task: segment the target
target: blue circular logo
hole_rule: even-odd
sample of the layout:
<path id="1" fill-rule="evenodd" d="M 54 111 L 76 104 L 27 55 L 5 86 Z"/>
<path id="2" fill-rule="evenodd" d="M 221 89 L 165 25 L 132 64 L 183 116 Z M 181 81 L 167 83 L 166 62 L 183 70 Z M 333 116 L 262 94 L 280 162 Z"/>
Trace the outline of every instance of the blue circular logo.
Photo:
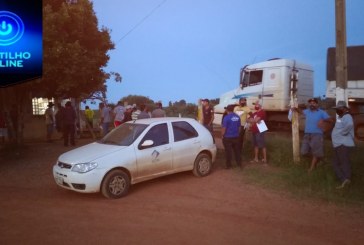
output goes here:
<path id="1" fill-rule="evenodd" d="M 13 13 L 8 11 L 0 11 L 0 46 L 8 46 L 13 44 L 20 40 L 23 35 L 24 31 L 24 24 L 20 17 Z"/>

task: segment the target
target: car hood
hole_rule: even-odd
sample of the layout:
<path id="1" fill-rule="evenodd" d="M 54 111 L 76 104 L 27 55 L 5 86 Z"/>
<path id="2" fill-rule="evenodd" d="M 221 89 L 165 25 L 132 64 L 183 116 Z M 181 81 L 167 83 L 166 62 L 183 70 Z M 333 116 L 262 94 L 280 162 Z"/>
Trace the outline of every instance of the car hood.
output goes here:
<path id="1" fill-rule="evenodd" d="M 125 148 L 128 146 L 120 146 L 114 145 L 102 144 L 95 142 L 94 142 L 67 152 L 61 155 L 58 159 L 58 161 L 71 164 L 78 163 L 82 163 L 89 162 L 104 156 L 120 150 Z"/>

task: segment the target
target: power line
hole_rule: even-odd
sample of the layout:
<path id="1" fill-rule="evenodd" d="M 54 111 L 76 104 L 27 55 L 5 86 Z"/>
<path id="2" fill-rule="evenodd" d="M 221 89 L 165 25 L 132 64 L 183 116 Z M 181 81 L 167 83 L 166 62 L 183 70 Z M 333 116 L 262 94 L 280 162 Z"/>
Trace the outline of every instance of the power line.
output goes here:
<path id="1" fill-rule="evenodd" d="M 155 7 L 143 18 L 134 26 L 123 36 L 115 43 L 118 43 L 124 39 L 125 38 L 138 27 L 144 22 L 159 8 L 168 0 L 164 0 Z"/>

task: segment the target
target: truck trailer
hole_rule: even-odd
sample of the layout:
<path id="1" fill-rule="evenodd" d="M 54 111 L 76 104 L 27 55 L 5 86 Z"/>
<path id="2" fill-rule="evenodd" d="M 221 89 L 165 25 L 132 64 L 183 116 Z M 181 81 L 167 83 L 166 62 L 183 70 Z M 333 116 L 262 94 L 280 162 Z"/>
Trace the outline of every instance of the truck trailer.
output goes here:
<path id="1" fill-rule="evenodd" d="M 364 140 L 364 46 L 347 46 L 347 86 L 345 92 L 349 107 L 354 120 L 355 132 L 356 138 L 360 140 Z M 327 58 L 326 81 L 326 98 L 331 99 L 336 99 L 336 48 L 332 47 L 327 49 Z"/>

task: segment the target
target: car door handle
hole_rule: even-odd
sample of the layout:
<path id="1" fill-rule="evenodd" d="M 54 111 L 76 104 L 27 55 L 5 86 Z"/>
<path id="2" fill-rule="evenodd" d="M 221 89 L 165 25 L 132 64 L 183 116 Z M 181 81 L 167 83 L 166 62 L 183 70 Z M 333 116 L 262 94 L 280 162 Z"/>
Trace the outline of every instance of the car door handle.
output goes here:
<path id="1" fill-rule="evenodd" d="M 196 141 L 194 141 L 193 144 L 199 144 L 201 142 L 198 140 Z"/>
<path id="2" fill-rule="evenodd" d="M 162 150 L 164 151 L 168 151 L 171 150 L 171 147 L 166 147 Z"/>

